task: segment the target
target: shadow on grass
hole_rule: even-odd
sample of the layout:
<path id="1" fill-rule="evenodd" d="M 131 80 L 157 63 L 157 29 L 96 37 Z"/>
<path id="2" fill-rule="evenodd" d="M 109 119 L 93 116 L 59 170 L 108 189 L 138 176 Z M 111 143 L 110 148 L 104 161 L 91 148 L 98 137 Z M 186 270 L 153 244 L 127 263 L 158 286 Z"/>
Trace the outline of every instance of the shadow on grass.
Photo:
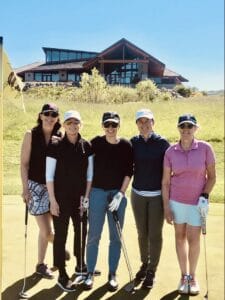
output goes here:
<path id="1" fill-rule="evenodd" d="M 5 300 L 17 299 L 19 298 L 19 294 L 22 290 L 24 282 L 24 279 L 21 279 L 19 280 L 8 287 L 2 292 L 2 298 L 0 299 Z M 33 273 L 33 274 L 27 277 L 26 278 L 25 293 L 30 289 L 34 287 L 42 278 L 41 276 L 35 273 Z"/>
<path id="2" fill-rule="evenodd" d="M 175 300 L 173 299 L 180 300 L 187 300 L 189 299 L 189 295 L 180 295 L 176 289 L 175 291 L 173 291 L 167 294 L 161 298 L 159 299 L 162 300 Z"/>

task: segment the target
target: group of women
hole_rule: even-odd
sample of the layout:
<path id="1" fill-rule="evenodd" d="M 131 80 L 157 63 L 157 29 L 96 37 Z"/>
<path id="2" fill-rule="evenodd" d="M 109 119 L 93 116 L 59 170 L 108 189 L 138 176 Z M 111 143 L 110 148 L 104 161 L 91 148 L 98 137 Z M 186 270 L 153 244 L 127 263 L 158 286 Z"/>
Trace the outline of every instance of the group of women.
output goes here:
<path id="1" fill-rule="evenodd" d="M 127 203 L 126 191 L 133 176 L 131 191 L 131 204 L 136 224 L 141 264 L 135 278 L 143 282 L 141 287 L 149 289 L 153 287 L 162 247 L 162 232 L 164 216 L 169 225 L 174 223 L 176 250 L 181 273 L 178 290 L 182 294 L 199 294 L 199 287 L 195 273 L 200 250 L 201 209 L 208 209 L 208 197 L 215 183 L 215 155 L 210 144 L 196 139 L 194 135 L 199 126 L 194 115 L 188 114 L 180 116 L 177 123 L 180 139 L 177 144 L 170 146 L 169 142 L 154 131 L 155 118 L 149 109 L 141 109 L 136 112 L 135 120 L 139 134 L 129 140 L 119 137 L 120 117 L 116 112 L 105 112 L 101 120 L 103 135 L 94 137 L 90 142 L 84 139 L 79 132 L 83 124 L 79 111 L 72 110 L 65 112 L 63 122 L 64 134 L 60 131 L 59 110 L 55 103 L 44 104 L 38 116 L 37 125 L 25 134 L 21 152 L 21 174 L 23 189 L 22 196 L 31 214 L 35 216 L 39 228 L 38 247 L 38 258 L 36 272 L 47 278 L 53 278 L 52 270 L 44 263 L 48 242 L 53 241 L 53 259 L 54 267 L 59 273 L 57 283 L 65 292 L 75 291 L 76 287 L 67 272 L 65 264 L 68 253 L 65 248 L 70 218 L 74 228 L 74 246 L 73 253 L 76 259 L 75 275 L 84 275 L 84 289 L 92 289 L 95 275 L 101 275 L 96 267 L 99 245 L 106 215 L 107 215 L 109 231 L 108 278 L 107 283 L 109 292 L 118 290 L 117 271 L 120 257 L 121 243 L 113 216 L 116 210 L 122 229 Z M 54 234 L 51 225 L 53 220 Z"/>

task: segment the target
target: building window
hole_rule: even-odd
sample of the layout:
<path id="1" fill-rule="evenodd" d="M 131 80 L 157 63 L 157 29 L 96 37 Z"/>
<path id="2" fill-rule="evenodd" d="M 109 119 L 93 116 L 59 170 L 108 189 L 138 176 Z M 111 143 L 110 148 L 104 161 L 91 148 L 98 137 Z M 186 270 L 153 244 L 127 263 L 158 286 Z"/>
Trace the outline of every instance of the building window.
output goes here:
<path id="1" fill-rule="evenodd" d="M 175 82 L 174 78 L 172 77 L 164 77 L 166 78 L 162 78 L 161 83 L 164 84 L 174 84 Z"/>
<path id="2" fill-rule="evenodd" d="M 52 81 L 54 82 L 58 82 L 59 80 L 59 74 L 57 73 L 52 73 Z"/>
<path id="3" fill-rule="evenodd" d="M 52 53 L 52 62 L 59 62 L 59 51 L 55 50 L 53 50 Z"/>
<path id="4" fill-rule="evenodd" d="M 34 80 L 37 81 L 42 81 L 42 73 L 34 73 Z"/>
<path id="5" fill-rule="evenodd" d="M 75 60 L 76 58 L 76 53 L 74 52 L 69 52 L 68 55 L 68 59 L 71 60 Z"/>
<path id="6" fill-rule="evenodd" d="M 80 75 L 75 73 L 68 73 L 67 79 L 68 81 L 79 82 L 80 80 Z"/>
<path id="7" fill-rule="evenodd" d="M 46 63 L 48 63 L 52 61 L 52 51 L 51 50 L 47 50 L 46 55 Z"/>
<path id="8" fill-rule="evenodd" d="M 68 52 L 64 51 L 60 51 L 60 61 L 64 61 L 68 60 Z"/>

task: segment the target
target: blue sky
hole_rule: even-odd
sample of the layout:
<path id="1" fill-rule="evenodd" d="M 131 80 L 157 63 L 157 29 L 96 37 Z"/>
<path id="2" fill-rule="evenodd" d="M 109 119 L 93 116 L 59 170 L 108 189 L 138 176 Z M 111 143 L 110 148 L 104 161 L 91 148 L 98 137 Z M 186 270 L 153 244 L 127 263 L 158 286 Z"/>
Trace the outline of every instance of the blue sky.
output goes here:
<path id="1" fill-rule="evenodd" d="M 224 0 L 218 0 L 111 0 L 51 0 L 14 0 L 8 1 L 2 0 L 0 14 L 0 34 L 4 39 L 4 47 L 7 52 L 13 67 L 19 67 L 37 61 L 44 60 L 43 46 L 79 50 L 93 51 L 100 52 L 120 39 L 125 38 L 153 56 L 165 63 L 166 67 L 182 75 L 189 80 L 188 86 L 196 87 L 201 90 L 215 90 L 224 88 Z"/>

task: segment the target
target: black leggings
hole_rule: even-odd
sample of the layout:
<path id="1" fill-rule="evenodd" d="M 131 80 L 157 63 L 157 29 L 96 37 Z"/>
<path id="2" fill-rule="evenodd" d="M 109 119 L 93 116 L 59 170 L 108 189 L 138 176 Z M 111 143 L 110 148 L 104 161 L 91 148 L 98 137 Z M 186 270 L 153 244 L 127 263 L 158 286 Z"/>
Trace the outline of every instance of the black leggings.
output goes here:
<path id="1" fill-rule="evenodd" d="M 82 262 L 84 266 L 84 257 L 86 241 L 87 229 L 87 213 L 84 213 L 83 218 L 81 218 L 79 212 L 79 208 L 71 210 L 70 212 L 60 212 L 59 217 L 53 216 L 53 220 L 55 235 L 54 239 L 53 248 L 54 266 L 58 267 L 59 271 L 65 269 L 65 247 L 67 238 L 69 221 L 71 217 L 74 229 L 74 244 L 73 253 L 77 260 L 77 265 L 80 266 Z M 80 238 L 81 230 L 81 224 L 82 226 L 82 252 L 81 251 L 81 236 Z"/>

